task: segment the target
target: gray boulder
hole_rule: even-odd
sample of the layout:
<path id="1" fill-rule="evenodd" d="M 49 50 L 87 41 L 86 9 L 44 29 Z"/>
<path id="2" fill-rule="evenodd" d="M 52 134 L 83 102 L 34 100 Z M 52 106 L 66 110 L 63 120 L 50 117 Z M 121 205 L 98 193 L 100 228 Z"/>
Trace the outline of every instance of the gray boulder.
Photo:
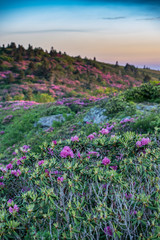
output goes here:
<path id="1" fill-rule="evenodd" d="M 93 107 L 95 108 L 91 108 L 84 118 L 83 121 L 86 122 L 90 122 L 98 124 L 102 123 L 108 120 L 107 116 L 104 115 L 104 113 L 106 110 L 102 108 Z"/>
<path id="2" fill-rule="evenodd" d="M 35 125 L 36 127 L 38 123 L 39 124 L 44 128 L 52 127 L 53 123 L 53 122 L 57 121 L 55 122 L 64 122 L 65 120 L 65 119 L 62 114 L 56 114 L 58 115 L 53 115 L 45 117 L 40 118 L 39 120 Z M 70 114 L 67 114 L 68 117 Z"/>

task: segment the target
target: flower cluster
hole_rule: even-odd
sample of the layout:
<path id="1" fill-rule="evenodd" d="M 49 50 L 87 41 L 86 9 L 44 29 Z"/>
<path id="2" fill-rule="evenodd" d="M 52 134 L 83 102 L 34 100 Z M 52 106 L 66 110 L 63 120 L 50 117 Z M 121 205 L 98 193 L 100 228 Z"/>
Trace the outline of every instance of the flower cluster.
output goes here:
<path id="1" fill-rule="evenodd" d="M 105 165 L 109 165 L 111 162 L 109 158 L 105 157 L 102 161 L 102 164 Z"/>
<path id="2" fill-rule="evenodd" d="M 69 146 L 65 146 L 62 150 L 60 154 L 61 157 L 64 158 L 70 157 L 73 158 L 74 156 L 73 152 L 70 148 Z"/>
<path id="3" fill-rule="evenodd" d="M 151 141 L 149 138 L 142 138 L 142 140 L 141 141 L 137 141 L 136 144 L 137 147 L 141 147 L 149 144 Z"/>
<path id="4" fill-rule="evenodd" d="M 73 136 L 75 137 L 71 137 L 71 141 L 74 142 L 79 142 L 79 137 L 77 136 Z"/>

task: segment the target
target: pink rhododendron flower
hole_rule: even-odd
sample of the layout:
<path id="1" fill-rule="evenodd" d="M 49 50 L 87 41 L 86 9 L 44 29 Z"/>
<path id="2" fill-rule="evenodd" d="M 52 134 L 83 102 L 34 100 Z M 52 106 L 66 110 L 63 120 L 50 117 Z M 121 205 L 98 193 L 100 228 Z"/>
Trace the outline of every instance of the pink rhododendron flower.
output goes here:
<path id="1" fill-rule="evenodd" d="M 10 198 L 7 202 L 8 205 L 12 204 L 13 202 L 12 198 L 11 200 Z"/>
<path id="2" fill-rule="evenodd" d="M 11 174 L 17 177 L 21 175 L 21 171 L 19 169 L 17 170 L 11 170 Z"/>
<path id="3" fill-rule="evenodd" d="M 114 169 L 112 170 L 117 170 L 118 167 L 116 166 L 110 166 L 110 168 Z"/>
<path id="4" fill-rule="evenodd" d="M 20 159 L 18 159 L 16 163 L 18 164 L 16 165 L 18 165 L 22 164 Z"/>
<path id="5" fill-rule="evenodd" d="M 13 207 L 9 207 L 9 212 L 11 213 L 18 212 L 19 211 L 19 207 L 15 204 Z"/>
<path id="6" fill-rule="evenodd" d="M 96 137 L 92 134 L 90 134 L 87 138 L 91 140 L 92 140 Z"/>
<path id="7" fill-rule="evenodd" d="M 104 128 L 98 132 L 103 133 L 101 134 L 105 135 L 109 133 L 109 130 L 108 129 L 104 129 Z"/>
<path id="8" fill-rule="evenodd" d="M 63 182 L 64 178 L 63 180 L 63 177 L 59 177 L 58 176 L 57 181 L 62 182 Z"/>
<path id="9" fill-rule="evenodd" d="M 110 236 L 113 236 L 113 233 L 111 228 L 109 227 L 111 226 L 107 226 L 106 228 L 104 228 L 105 235 L 106 234 Z"/>
<path id="10" fill-rule="evenodd" d="M 0 182 L 0 186 L 4 186 L 6 185 L 2 182 Z"/>
<path id="11" fill-rule="evenodd" d="M 141 147 L 146 145 L 152 141 L 148 138 L 144 138 L 144 136 L 141 141 L 137 141 L 136 144 L 136 146 Z"/>
<path id="12" fill-rule="evenodd" d="M 65 146 L 61 152 L 60 155 L 63 159 L 64 158 L 70 157 L 73 158 L 74 156 L 73 152 L 70 148 L 69 146 Z"/>
<path id="13" fill-rule="evenodd" d="M 10 162 L 6 167 L 7 170 L 8 168 L 8 170 L 13 168 L 13 166 Z"/>
<path id="14" fill-rule="evenodd" d="M 81 155 L 79 151 L 77 154 L 78 158 L 81 158 Z"/>
<path id="15" fill-rule="evenodd" d="M 73 136 L 75 137 L 71 137 L 71 141 L 74 142 L 79 142 L 79 137 L 77 136 Z"/>
<path id="16" fill-rule="evenodd" d="M 55 140 L 52 141 L 54 145 L 57 145 L 57 141 Z"/>
<path id="17" fill-rule="evenodd" d="M 43 163 L 44 165 L 44 160 L 42 160 L 38 162 L 38 164 L 40 167 Z"/>
<path id="18" fill-rule="evenodd" d="M 110 159 L 106 157 L 102 160 L 102 164 L 105 165 L 107 165 L 111 163 Z"/>

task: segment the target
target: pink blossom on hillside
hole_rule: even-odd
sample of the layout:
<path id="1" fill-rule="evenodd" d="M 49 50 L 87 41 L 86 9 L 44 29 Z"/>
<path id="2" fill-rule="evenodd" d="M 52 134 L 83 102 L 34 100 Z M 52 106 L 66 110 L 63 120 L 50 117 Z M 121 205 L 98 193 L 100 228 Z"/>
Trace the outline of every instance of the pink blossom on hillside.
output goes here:
<path id="1" fill-rule="evenodd" d="M 91 133 L 90 135 L 86 137 L 91 140 L 92 140 L 96 137 L 92 134 Z"/>
<path id="2" fill-rule="evenodd" d="M 44 160 L 42 160 L 38 162 L 39 167 L 40 166 L 44 164 Z"/>
<path id="3" fill-rule="evenodd" d="M 111 163 L 110 159 L 106 157 L 102 160 L 102 164 L 105 165 L 107 165 Z"/>
<path id="4" fill-rule="evenodd" d="M 63 182 L 64 178 L 63 180 L 63 177 L 59 177 L 58 176 L 57 181 L 62 182 Z"/>
<path id="5" fill-rule="evenodd" d="M 104 128 L 98 132 L 103 133 L 101 134 L 105 135 L 109 133 L 109 130 L 108 129 L 104 129 Z"/>
<path id="6" fill-rule="evenodd" d="M 144 138 L 144 137 L 140 140 L 142 141 L 137 141 L 136 144 L 137 147 L 141 147 L 149 144 L 151 141 L 149 138 Z"/>
<path id="7" fill-rule="evenodd" d="M 65 146 L 61 152 L 60 155 L 63 159 L 64 158 L 70 157 L 73 158 L 74 156 L 73 152 L 70 148 L 69 146 Z"/>
<path id="8" fill-rule="evenodd" d="M 13 168 L 13 166 L 10 162 L 7 166 L 6 164 L 6 169 L 8 169 L 8 170 Z"/>
<path id="9" fill-rule="evenodd" d="M 14 213 L 19 211 L 19 208 L 15 203 L 14 207 L 9 207 L 9 211 L 10 213 Z"/>
<path id="10" fill-rule="evenodd" d="M 77 136 L 73 136 L 75 137 L 71 137 L 71 141 L 74 142 L 79 142 L 79 137 Z"/>

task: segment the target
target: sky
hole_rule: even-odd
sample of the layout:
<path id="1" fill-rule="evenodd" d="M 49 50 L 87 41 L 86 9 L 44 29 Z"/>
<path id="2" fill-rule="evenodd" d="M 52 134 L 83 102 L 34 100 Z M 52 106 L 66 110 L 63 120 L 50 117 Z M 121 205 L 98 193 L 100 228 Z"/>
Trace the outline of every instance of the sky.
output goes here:
<path id="1" fill-rule="evenodd" d="M 27 48 L 29 43 L 34 47 L 41 47 L 48 50 L 53 46 L 57 51 L 61 51 L 73 56 L 87 57 L 93 59 L 95 56 L 98 61 L 110 63 L 115 63 L 117 60 L 121 66 L 127 63 L 140 67 L 144 66 L 160 70 L 160 0 L 149 1 L 139 0 L 113 0 L 74 0 L 56 0 L 5 0 L 0 5 L 0 45 L 14 42 L 22 45 Z"/>

